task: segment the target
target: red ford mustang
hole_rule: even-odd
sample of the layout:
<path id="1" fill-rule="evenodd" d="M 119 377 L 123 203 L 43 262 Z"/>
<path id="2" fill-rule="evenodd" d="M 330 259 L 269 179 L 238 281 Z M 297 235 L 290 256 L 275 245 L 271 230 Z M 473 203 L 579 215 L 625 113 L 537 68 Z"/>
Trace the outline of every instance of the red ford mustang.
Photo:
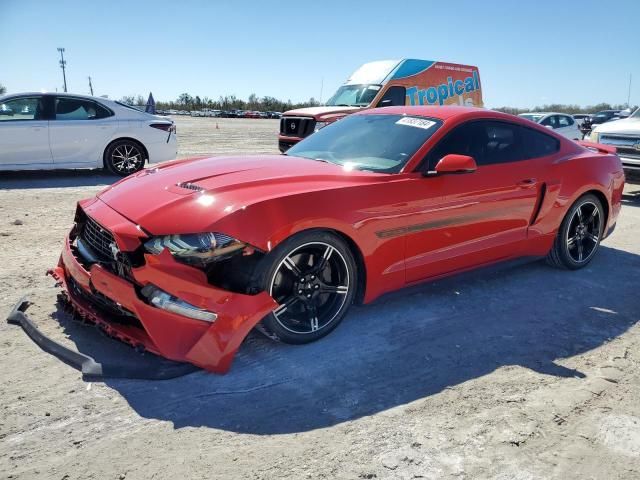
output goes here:
<path id="1" fill-rule="evenodd" d="M 620 209 L 624 178 L 620 160 L 609 147 L 574 143 L 525 119 L 486 110 L 457 107 L 390 107 L 361 112 L 329 125 L 290 149 L 286 155 L 182 160 L 142 171 L 102 191 L 96 198 L 81 201 L 54 276 L 61 282 L 74 308 L 115 337 L 173 360 L 186 361 L 215 372 L 228 371 L 234 354 L 249 331 L 256 327 L 271 337 L 289 343 L 306 343 L 328 335 L 340 322 L 353 302 L 369 303 L 381 294 L 410 284 L 517 257 L 546 257 L 551 265 L 575 270 L 586 265 L 594 256 L 602 239 L 613 230 Z"/>

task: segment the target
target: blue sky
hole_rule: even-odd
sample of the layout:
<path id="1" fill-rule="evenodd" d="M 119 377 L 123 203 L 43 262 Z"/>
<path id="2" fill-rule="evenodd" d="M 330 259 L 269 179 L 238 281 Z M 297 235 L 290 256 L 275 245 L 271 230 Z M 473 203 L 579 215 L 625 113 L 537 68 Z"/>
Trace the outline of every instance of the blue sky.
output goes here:
<path id="1" fill-rule="evenodd" d="M 156 99 L 174 99 L 182 92 L 214 98 L 227 93 L 245 98 L 252 93 L 297 101 L 320 96 L 322 83 L 324 101 L 362 63 L 380 59 L 410 57 L 476 65 L 480 69 L 485 105 L 530 107 L 547 103 L 574 103 L 585 105 L 599 102 L 626 103 L 630 72 L 633 76 L 631 103 L 640 104 L 640 0 L 448 1 L 297 1 L 160 1 L 63 1 L 0 0 L 0 66 L 0 81 L 11 92 L 61 89 L 62 79 L 56 47 L 66 47 L 68 90 L 88 94 L 87 76 L 92 75 L 95 93 L 113 98 L 152 91 Z"/>

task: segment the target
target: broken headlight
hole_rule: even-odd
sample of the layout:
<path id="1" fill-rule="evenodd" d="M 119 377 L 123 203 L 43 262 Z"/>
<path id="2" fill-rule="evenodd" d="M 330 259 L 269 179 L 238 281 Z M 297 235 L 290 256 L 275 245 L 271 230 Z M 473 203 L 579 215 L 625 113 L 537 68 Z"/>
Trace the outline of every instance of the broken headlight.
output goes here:
<path id="1" fill-rule="evenodd" d="M 153 237 L 144 243 L 145 250 L 153 254 L 160 254 L 166 247 L 176 260 L 192 265 L 201 266 L 226 259 L 236 254 L 241 253 L 247 245 L 230 236 L 219 233 L 198 233 L 196 234 L 181 234 Z"/>

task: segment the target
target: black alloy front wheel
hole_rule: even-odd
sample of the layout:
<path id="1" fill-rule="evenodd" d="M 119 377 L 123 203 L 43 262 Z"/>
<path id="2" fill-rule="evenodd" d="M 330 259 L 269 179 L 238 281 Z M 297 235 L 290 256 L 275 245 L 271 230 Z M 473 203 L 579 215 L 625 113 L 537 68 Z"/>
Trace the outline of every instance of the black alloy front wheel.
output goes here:
<path id="1" fill-rule="evenodd" d="M 273 252 L 262 275 L 263 287 L 279 305 L 262 321 L 259 329 L 272 338 L 291 344 L 303 344 L 317 340 L 325 336 L 338 326 L 344 317 L 355 296 L 357 281 L 357 273 L 355 261 L 347 244 L 339 237 L 331 233 L 310 231 L 296 235 L 285 241 Z"/>

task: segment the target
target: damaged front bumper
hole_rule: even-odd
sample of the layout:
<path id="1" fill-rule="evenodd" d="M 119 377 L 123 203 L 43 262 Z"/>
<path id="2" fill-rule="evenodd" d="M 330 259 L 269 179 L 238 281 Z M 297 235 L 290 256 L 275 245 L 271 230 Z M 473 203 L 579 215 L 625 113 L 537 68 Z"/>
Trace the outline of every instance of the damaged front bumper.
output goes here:
<path id="1" fill-rule="evenodd" d="M 64 291 L 70 305 L 85 319 L 97 325 L 109 335 L 138 348 L 144 349 L 171 360 L 189 363 L 216 373 L 225 373 L 229 370 L 235 353 L 246 336 L 262 318 L 277 307 L 277 303 L 264 291 L 255 295 L 241 294 L 220 289 L 209 284 L 203 272 L 175 261 L 167 250 L 158 255 L 145 254 L 144 265 L 131 268 L 130 275 L 133 281 L 123 278 L 97 263 L 86 266 L 73 244 L 73 232 L 66 238 L 58 266 L 48 272 L 57 280 Z M 142 293 L 142 289 L 149 285 L 202 310 L 215 313 L 215 321 L 210 322 L 195 319 L 152 305 Z M 122 312 L 114 316 L 113 311 Z"/>
<path id="2" fill-rule="evenodd" d="M 71 366 L 82 372 L 84 378 L 88 380 L 97 380 L 111 378 L 142 379 L 147 380 L 165 380 L 182 376 L 195 371 L 196 367 L 190 364 L 161 359 L 150 363 L 137 361 L 126 364 L 119 362 L 109 363 L 99 362 L 90 356 L 70 348 L 45 335 L 27 315 L 27 310 L 31 304 L 27 297 L 22 297 L 12 309 L 7 318 L 7 323 L 19 325 L 32 340 L 45 351 L 55 356 Z"/>

